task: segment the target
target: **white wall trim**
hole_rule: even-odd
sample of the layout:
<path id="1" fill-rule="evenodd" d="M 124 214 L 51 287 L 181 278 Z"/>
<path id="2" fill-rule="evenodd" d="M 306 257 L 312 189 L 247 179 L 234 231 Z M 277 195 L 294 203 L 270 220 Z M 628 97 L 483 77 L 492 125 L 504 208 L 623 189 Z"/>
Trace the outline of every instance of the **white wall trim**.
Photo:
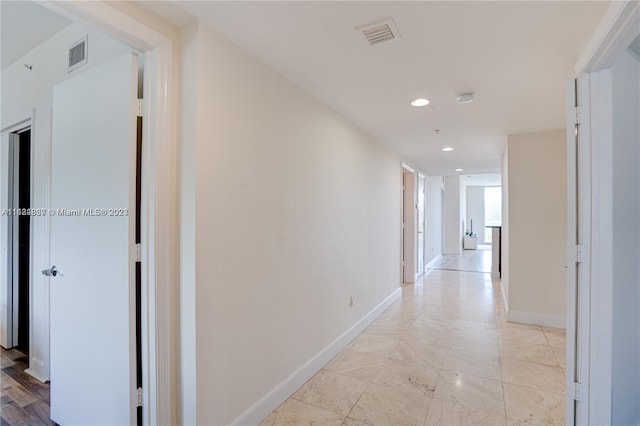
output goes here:
<path id="1" fill-rule="evenodd" d="M 425 271 L 428 269 L 433 269 L 434 265 L 435 265 L 441 260 L 442 256 L 443 255 L 439 254 L 426 265 L 425 266 Z"/>
<path id="2" fill-rule="evenodd" d="M 503 302 L 505 310 L 505 314 L 508 315 L 509 311 L 508 303 L 508 299 L 504 289 L 503 282 L 504 282 L 501 278 L 500 284 L 500 288 Z"/>
<path id="3" fill-rule="evenodd" d="M 640 29 L 640 4 L 637 0 L 613 1 L 588 43 L 575 66 L 577 73 L 587 73 L 609 68 L 622 53 L 637 36 Z"/>
<path id="4" fill-rule="evenodd" d="M 340 336 L 288 377 L 230 423 L 234 425 L 251 425 L 258 424 L 298 389 L 327 363 L 332 359 L 373 322 L 378 316 L 400 297 L 402 289 L 398 288 L 353 326 Z"/>
<path id="5" fill-rule="evenodd" d="M 401 163 L 402 169 L 403 169 L 410 173 L 414 173 L 415 171 L 416 170 L 404 162 Z"/>
<path id="6" fill-rule="evenodd" d="M 26 129 L 30 127 L 32 123 L 33 119 L 33 113 L 31 116 L 11 125 L 9 125 L 0 131 L 0 135 L 5 135 L 3 134 L 9 133 L 18 132 Z"/>
<path id="7" fill-rule="evenodd" d="M 39 375 L 37 371 L 30 367 L 30 368 L 25 369 L 24 372 L 39 381 L 43 383 L 45 383 L 49 381 L 48 375 L 47 377 Z M 40 364 L 39 366 L 41 370 L 42 368 L 42 362 L 40 361 L 41 366 Z M 30 361 L 30 364 L 33 363 L 33 357 Z"/>
<path id="8" fill-rule="evenodd" d="M 533 325 L 549 327 L 560 328 L 564 329 L 566 326 L 566 321 L 565 317 L 536 313 L 508 310 L 507 315 L 507 321 L 512 322 Z"/>

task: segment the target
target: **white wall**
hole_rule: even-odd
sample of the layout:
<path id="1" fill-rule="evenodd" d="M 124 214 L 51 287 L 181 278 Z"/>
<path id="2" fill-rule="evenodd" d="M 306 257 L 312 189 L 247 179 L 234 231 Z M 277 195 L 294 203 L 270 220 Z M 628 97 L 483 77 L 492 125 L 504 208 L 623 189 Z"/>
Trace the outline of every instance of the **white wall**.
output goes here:
<path id="1" fill-rule="evenodd" d="M 131 50 L 126 46 L 107 37 L 85 25 L 74 23 L 64 29 L 1 72 L 1 104 L 0 125 L 3 129 L 34 115 L 32 138 L 32 158 L 31 207 L 36 208 L 49 208 L 47 193 L 50 182 L 50 143 L 53 87 L 58 83 L 64 81 Z M 49 219 L 45 217 L 31 217 L 32 248 L 31 269 L 31 300 L 32 304 L 31 321 L 30 373 L 41 380 L 49 379 L 49 315 L 48 280 L 41 275 L 41 270 L 49 267 L 48 237 Z M 88 34 L 89 63 L 71 73 L 67 73 L 67 47 L 83 37 Z M 29 64 L 33 66 L 32 70 L 25 69 L 24 64 Z M 6 310 L 6 302 L 2 300 L 2 307 Z"/>
<path id="2" fill-rule="evenodd" d="M 426 213 L 425 246 L 425 264 L 427 264 L 435 259 L 442 254 L 442 198 L 443 178 L 439 176 L 434 177 L 426 176 Z"/>
<path id="3" fill-rule="evenodd" d="M 612 67 L 613 181 L 612 234 L 613 242 L 612 265 L 613 277 L 612 300 L 613 304 L 612 317 L 612 385 L 611 424 L 640 424 L 640 325 L 640 261 L 640 247 L 638 243 L 640 235 L 640 173 L 638 167 L 640 160 L 640 66 L 638 57 L 628 50 Z"/>
<path id="4" fill-rule="evenodd" d="M 567 226 L 566 159 L 566 135 L 564 131 L 515 135 L 509 135 L 507 144 L 508 150 L 507 162 L 508 184 L 503 187 L 503 193 L 507 193 L 508 208 L 503 214 L 503 227 L 506 212 L 508 216 L 507 246 L 502 248 L 508 249 L 508 320 L 547 326 L 564 327 L 566 307 Z"/>
<path id="5" fill-rule="evenodd" d="M 194 116 L 183 124 L 183 139 L 191 135 L 185 124 L 195 125 L 194 139 L 182 141 L 180 179 L 195 179 L 195 193 L 181 196 L 181 221 L 195 224 L 188 236 L 181 238 L 183 280 L 182 321 L 195 322 L 195 336 L 183 336 L 182 366 L 196 372 L 182 382 L 182 389 L 196 389 L 196 406 L 185 406 L 184 424 L 228 424 L 234 421 L 257 422 L 292 392 L 287 386 L 314 373 L 314 358 L 399 288 L 401 197 L 399 160 L 353 125 L 268 66 L 200 23 L 192 36 L 185 39 L 184 69 L 185 105 L 195 105 Z M 352 294 L 356 303 L 350 309 L 348 301 Z M 188 249 L 194 257 L 183 255 Z"/>
<path id="6" fill-rule="evenodd" d="M 481 243 L 485 242 L 485 226 L 484 228 L 485 213 L 484 186 L 466 186 L 466 226 L 465 230 L 471 230 L 471 222 L 473 219 L 473 231 L 477 236 L 477 241 Z"/>
<path id="7" fill-rule="evenodd" d="M 444 224 L 444 241 L 443 254 L 451 254 L 460 253 L 462 248 L 462 238 L 464 231 L 462 230 L 463 220 L 461 213 L 462 209 L 461 204 L 461 189 L 463 188 L 459 174 L 458 175 L 444 177 L 445 201 L 444 212 L 446 217 L 442 218 Z"/>

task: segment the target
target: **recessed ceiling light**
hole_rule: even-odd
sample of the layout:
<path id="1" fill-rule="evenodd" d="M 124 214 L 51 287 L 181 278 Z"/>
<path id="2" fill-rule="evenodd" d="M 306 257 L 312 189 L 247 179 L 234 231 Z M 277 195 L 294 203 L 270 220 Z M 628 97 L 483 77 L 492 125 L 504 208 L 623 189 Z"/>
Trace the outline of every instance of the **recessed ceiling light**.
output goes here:
<path id="1" fill-rule="evenodd" d="M 454 170 L 457 172 L 461 172 L 464 170 L 460 168 L 459 168 Z"/>
<path id="2" fill-rule="evenodd" d="M 458 103 L 464 104 L 469 103 L 471 103 L 474 99 L 474 94 L 472 93 L 461 93 L 463 94 L 459 94 L 456 99 Z"/>
<path id="3" fill-rule="evenodd" d="M 419 98 L 412 101 L 411 100 L 411 105 L 415 107 L 420 107 L 428 105 L 431 102 L 427 99 L 423 98 Z"/>
<path id="4" fill-rule="evenodd" d="M 455 149 L 451 147 L 445 147 L 441 149 L 443 150 L 441 151 L 448 152 L 452 151 Z"/>

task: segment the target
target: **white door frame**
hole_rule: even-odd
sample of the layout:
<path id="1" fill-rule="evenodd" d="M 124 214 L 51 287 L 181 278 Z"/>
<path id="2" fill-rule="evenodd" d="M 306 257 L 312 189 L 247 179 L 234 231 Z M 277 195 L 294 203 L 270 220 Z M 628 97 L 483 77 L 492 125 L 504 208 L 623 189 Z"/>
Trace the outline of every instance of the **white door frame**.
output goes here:
<path id="1" fill-rule="evenodd" d="M 402 201 L 402 216 L 401 220 L 402 244 L 401 261 L 402 283 L 413 284 L 416 280 L 416 273 L 415 269 L 416 257 L 415 253 L 416 249 L 417 232 L 415 215 L 415 195 L 416 191 L 415 187 L 416 179 L 415 180 L 416 170 L 402 161 L 402 192 L 403 196 Z M 408 174 L 412 179 L 408 184 L 407 180 Z"/>
<path id="2" fill-rule="evenodd" d="M 6 273 L 8 269 L 8 253 L 2 255 L 0 270 L 4 276 L 0 279 L 1 283 L 0 288 L 0 301 L 7 306 L 7 311 L 2 313 L 2 318 L 0 318 L 1 329 L 6 332 L 0 333 L 0 345 L 9 348 L 13 347 L 15 339 L 13 328 L 15 328 L 14 321 L 10 321 L 9 317 L 14 319 L 16 313 L 14 310 L 14 296 L 10 287 L 8 277 Z M 8 126 L 0 130 L 0 136 L 3 136 L 24 131 L 28 129 L 31 130 L 31 142 L 32 146 L 34 137 L 33 120 L 34 112 L 29 117 L 14 124 Z M 0 180 L 3 187 L 8 187 L 8 183 L 7 179 L 9 175 L 4 173 Z M 0 245 L 3 249 L 7 241 L 3 241 L 8 237 L 1 231 L 0 234 L 3 240 Z M 32 348 L 33 344 L 31 338 L 31 330 L 33 321 L 30 317 L 29 343 Z M 31 221 L 30 228 L 30 244 L 32 247 L 33 233 L 33 224 Z M 31 271 L 32 256 L 29 256 L 29 271 Z M 33 170 L 31 173 L 31 185 L 33 185 Z M 2 217 L 1 220 L 5 221 L 9 217 Z M 8 326 L 11 322 L 12 330 L 10 331 Z M 31 275 L 29 286 L 31 292 Z M 29 192 L 33 195 L 33 189 Z M 9 195 L 3 193 L 2 196 Z M 33 205 L 33 199 L 30 204 Z M 32 308 L 29 307 L 30 313 Z"/>
<path id="3" fill-rule="evenodd" d="M 422 226 L 423 241 L 422 248 L 422 268 L 416 267 L 416 281 L 423 275 L 426 270 L 426 250 L 427 228 L 427 223 L 426 206 L 427 202 L 426 198 L 427 192 L 427 186 L 426 175 L 418 171 L 417 177 L 416 192 L 416 197 L 415 201 L 417 206 L 416 213 L 417 230 L 416 231 L 416 246 L 419 241 L 420 218 L 419 209 L 422 208 L 423 217 Z M 421 249 L 417 246 L 416 249 L 416 261 L 418 266 L 420 263 L 419 254 Z M 420 195 L 419 190 L 420 186 L 420 182 L 422 182 L 422 205 L 420 205 Z"/>
<path id="4" fill-rule="evenodd" d="M 582 397 L 586 392 L 589 381 L 589 369 L 590 321 L 591 301 L 589 288 L 591 280 L 590 256 L 591 244 L 591 214 L 592 210 L 591 189 L 592 163 L 590 145 L 590 123 L 587 104 L 590 98 L 588 76 L 581 75 L 577 78 L 571 78 L 568 84 L 567 97 L 568 122 L 567 127 L 567 249 L 567 284 L 566 343 L 566 392 L 565 419 L 567 424 L 588 424 L 588 405 Z"/>
<path id="5" fill-rule="evenodd" d="M 579 76 L 579 98 L 582 133 L 585 148 L 591 155 L 580 155 L 578 166 L 584 183 L 579 187 L 577 195 L 581 200 L 583 227 L 589 237 L 584 240 L 582 257 L 586 264 L 584 290 L 591 297 L 579 305 L 584 309 L 579 316 L 583 323 L 576 350 L 578 358 L 582 358 L 580 369 L 582 373 L 577 417 L 577 421 L 584 424 L 611 424 L 611 373 L 612 351 L 611 332 L 612 328 L 612 243 L 611 236 L 612 214 L 611 209 L 612 201 L 610 192 L 612 173 L 611 150 L 612 120 L 611 77 L 610 68 L 640 32 L 640 3 L 636 0 L 625 0 L 611 4 L 576 65 L 576 71 Z M 567 407 L 573 406 L 573 392 L 569 369 L 574 355 L 568 343 L 567 351 L 567 386 Z M 571 318 L 571 306 L 575 306 L 576 299 L 568 291 L 567 336 L 568 342 L 575 333 L 575 317 Z M 567 409 L 567 424 L 573 424 L 573 413 Z"/>
<path id="6" fill-rule="evenodd" d="M 92 2 L 74 1 L 62 2 L 47 0 L 44 6 L 73 20 L 89 24 L 132 47 L 145 53 L 143 155 L 142 196 L 142 336 L 143 380 L 143 421 L 145 425 L 162 424 L 177 424 L 178 414 L 175 404 L 178 400 L 176 392 L 177 339 L 175 334 L 176 310 L 177 209 L 176 174 L 177 145 L 179 32 L 176 28 L 134 4 L 98 1 Z"/>

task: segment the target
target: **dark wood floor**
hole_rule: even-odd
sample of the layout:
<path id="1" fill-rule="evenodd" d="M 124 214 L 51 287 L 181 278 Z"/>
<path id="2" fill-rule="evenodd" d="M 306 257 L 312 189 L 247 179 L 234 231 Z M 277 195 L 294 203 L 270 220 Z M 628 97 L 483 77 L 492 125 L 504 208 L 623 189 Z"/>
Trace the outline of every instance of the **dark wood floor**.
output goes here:
<path id="1" fill-rule="evenodd" d="M 42 425 L 57 425 L 49 419 L 50 408 L 49 404 L 50 398 L 49 384 L 43 384 L 23 371 L 28 367 L 28 358 L 21 352 L 15 349 L 7 350 L 0 348 L 1 352 L 0 357 L 1 362 L 0 383 L 1 425 L 27 425 L 31 426 Z"/>

